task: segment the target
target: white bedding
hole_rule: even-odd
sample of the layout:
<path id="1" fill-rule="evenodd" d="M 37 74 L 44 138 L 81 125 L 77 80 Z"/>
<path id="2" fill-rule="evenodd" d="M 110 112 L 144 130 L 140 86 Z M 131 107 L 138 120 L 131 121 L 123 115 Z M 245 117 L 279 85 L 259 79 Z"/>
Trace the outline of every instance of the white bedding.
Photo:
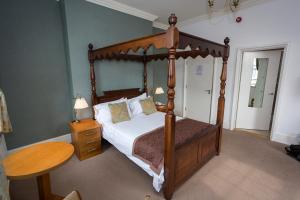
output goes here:
<path id="1" fill-rule="evenodd" d="M 159 192 L 161 188 L 164 181 L 163 168 L 158 176 L 154 171 L 150 169 L 150 166 L 141 160 L 137 158 L 132 155 L 133 145 L 134 142 L 137 137 L 153 130 L 160 127 L 164 126 L 165 113 L 160 112 L 156 112 L 149 115 L 140 114 L 134 117 L 129 121 L 127 121 L 115 124 L 108 122 L 102 123 L 103 129 L 103 137 L 107 140 L 113 145 L 121 152 L 124 154 L 131 160 L 139 166 L 151 176 L 153 177 L 153 186 L 155 190 Z"/>

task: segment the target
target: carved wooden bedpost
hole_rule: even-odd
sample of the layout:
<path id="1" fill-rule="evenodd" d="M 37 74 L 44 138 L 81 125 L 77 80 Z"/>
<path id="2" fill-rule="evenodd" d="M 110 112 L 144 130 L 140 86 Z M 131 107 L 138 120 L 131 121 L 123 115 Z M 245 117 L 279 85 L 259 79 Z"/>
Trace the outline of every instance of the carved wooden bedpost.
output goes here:
<path id="1" fill-rule="evenodd" d="M 94 61 L 95 59 L 93 55 L 92 56 L 93 45 L 90 43 L 88 46 L 89 49 L 88 56 L 89 61 L 90 65 L 90 74 L 91 84 L 91 88 L 92 96 L 91 94 L 92 100 L 91 98 L 92 102 L 92 105 L 96 105 L 97 103 L 96 86 L 95 74 L 94 67 Z"/>
<path id="2" fill-rule="evenodd" d="M 227 75 L 227 63 L 229 55 L 229 48 L 230 50 L 229 43 L 230 41 L 228 37 L 227 36 L 224 40 L 225 45 L 223 58 L 223 62 L 222 71 L 220 79 L 221 80 L 220 87 L 220 93 L 218 101 L 217 121 L 217 125 L 219 125 L 219 131 L 217 136 L 218 141 L 216 149 L 217 149 L 217 155 L 219 155 L 221 148 L 222 137 L 223 127 L 224 112 L 225 104 L 225 90 Z"/>
<path id="3" fill-rule="evenodd" d="M 147 62 L 146 51 L 144 51 L 143 56 L 143 63 L 144 67 L 143 72 L 143 85 L 144 83 L 143 88 L 143 92 L 144 92 L 148 95 L 147 80 Z"/>
<path id="4" fill-rule="evenodd" d="M 165 128 L 164 132 L 165 136 L 164 151 L 164 174 L 165 180 L 164 191 L 164 195 L 167 200 L 171 199 L 175 188 L 175 122 L 174 107 L 175 89 L 174 91 L 176 81 L 175 78 L 175 64 L 176 48 L 178 44 L 179 38 L 179 32 L 175 26 L 177 22 L 177 18 L 174 13 L 169 18 L 169 22 L 170 26 L 168 30 L 167 29 L 168 37 L 169 48 L 168 55 L 169 53 L 168 79 L 167 86 L 168 84 L 167 98 L 168 96 L 167 105 L 167 112 L 165 118 Z"/>

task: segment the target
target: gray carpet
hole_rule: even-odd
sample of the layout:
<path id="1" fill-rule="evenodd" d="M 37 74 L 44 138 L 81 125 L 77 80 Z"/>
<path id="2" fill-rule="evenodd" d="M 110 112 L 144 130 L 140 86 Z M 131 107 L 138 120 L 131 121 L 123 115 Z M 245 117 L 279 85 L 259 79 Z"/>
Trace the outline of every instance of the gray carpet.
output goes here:
<path id="1" fill-rule="evenodd" d="M 300 162 L 296 161 L 285 154 L 283 149 L 283 145 L 272 143 L 262 138 L 240 132 L 225 131 L 223 139 L 223 148 L 220 156 L 215 157 L 175 192 L 173 198 L 175 200 L 222 200 L 226 199 L 235 200 L 300 200 Z M 162 193 L 156 193 L 152 187 L 152 179 L 141 169 L 120 153 L 113 147 L 109 146 L 103 154 L 81 162 L 74 156 L 70 161 L 63 166 L 55 170 L 51 174 L 53 192 L 61 195 L 65 195 L 73 190 L 79 190 L 84 200 L 143 200 L 146 194 L 151 195 L 151 199 L 163 199 Z M 37 200 L 37 188 L 35 179 L 20 181 L 12 181 L 11 186 L 12 200 Z"/>

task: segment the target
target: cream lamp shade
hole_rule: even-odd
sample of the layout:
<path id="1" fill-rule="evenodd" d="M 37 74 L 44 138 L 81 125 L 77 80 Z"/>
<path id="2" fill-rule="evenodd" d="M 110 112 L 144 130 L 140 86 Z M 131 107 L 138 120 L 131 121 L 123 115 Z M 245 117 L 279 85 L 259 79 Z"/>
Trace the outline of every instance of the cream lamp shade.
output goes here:
<path id="1" fill-rule="evenodd" d="M 76 110 L 81 109 L 87 108 L 88 106 L 87 102 L 86 102 L 85 98 L 81 97 L 77 97 L 75 101 L 74 109 Z"/>
<path id="2" fill-rule="evenodd" d="M 164 94 L 164 91 L 162 87 L 157 87 L 155 91 L 155 94 Z"/>

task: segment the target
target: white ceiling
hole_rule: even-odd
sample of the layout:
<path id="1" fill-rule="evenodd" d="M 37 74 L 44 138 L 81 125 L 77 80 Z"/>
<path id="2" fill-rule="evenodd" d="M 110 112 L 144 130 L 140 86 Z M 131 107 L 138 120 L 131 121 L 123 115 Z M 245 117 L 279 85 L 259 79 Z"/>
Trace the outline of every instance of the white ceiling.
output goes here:
<path id="1" fill-rule="evenodd" d="M 208 7 L 207 0 L 115 0 L 118 2 L 138 9 L 146 12 L 150 13 L 159 17 L 157 21 L 162 23 L 167 24 L 170 13 L 175 13 L 178 18 L 179 23 L 186 20 L 200 16 L 207 15 L 208 11 Z M 223 9 L 225 4 L 227 0 L 215 0 L 215 4 L 214 11 L 219 11 Z M 240 0 L 241 4 L 247 1 L 251 1 L 253 2 L 258 0 Z"/>
<path id="2" fill-rule="evenodd" d="M 209 9 L 207 0 L 86 0 L 86 1 L 110 8 L 115 10 L 146 19 L 154 22 L 153 26 L 165 29 L 168 27 L 168 18 L 171 13 L 175 13 L 178 19 L 178 23 L 187 23 L 191 20 L 204 18 L 208 16 L 209 13 L 217 13 L 221 14 L 226 13 L 229 9 L 228 5 L 231 0 L 215 0 L 215 4 L 212 10 Z M 238 9 L 242 9 L 271 0 L 240 0 L 240 4 Z"/>

